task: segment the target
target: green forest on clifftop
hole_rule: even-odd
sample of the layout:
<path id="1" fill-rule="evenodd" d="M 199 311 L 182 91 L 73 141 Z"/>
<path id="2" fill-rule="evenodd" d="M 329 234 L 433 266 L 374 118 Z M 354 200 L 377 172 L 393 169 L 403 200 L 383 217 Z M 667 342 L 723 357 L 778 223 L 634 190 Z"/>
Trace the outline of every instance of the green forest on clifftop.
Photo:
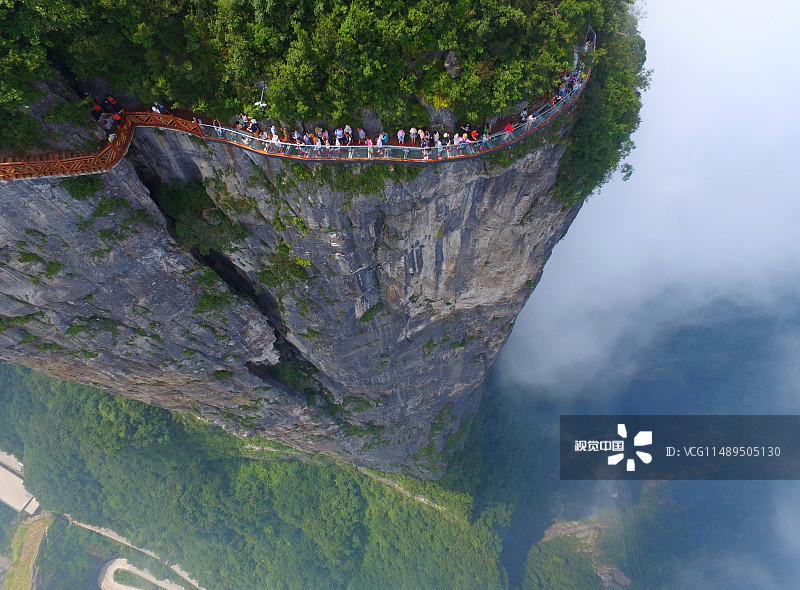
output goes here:
<path id="1" fill-rule="evenodd" d="M 562 72 L 573 70 L 574 48 L 582 42 L 590 24 L 598 34 L 599 49 L 591 59 L 601 65 L 593 80 L 595 100 L 584 106 L 585 116 L 576 130 L 579 148 L 571 148 L 570 171 L 561 180 L 560 197 L 568 201 L 587 195 L 630 149 L 629 136 L 638 123 L 639 91 L 647 84 L 642 72 L 644 45 L 627 10 L 633 0 L 461 0 L 445 3 L 428 0 L 289 0 L 168 0 L 152 3 L 118 0 L 11 0 L 0 4 L 0 146 L 19 150 L 43 145 L 40 124 L 29 115 L 29 106 L 44 95 L 36 81 L 50 79 L 56 70 L 75 84 L 99 76 L 115 91 L 148 103 L 158 99 L 173 107 L 186 107 L 223 120 L 242 110 L 263 120 L 302 121 L 324 120 L 331 124 L 360 123 L 360 107 L 371 107 L 386 127 L 427 126 L 428 114 L 422 104 L 450 109 L 458 120 L 477 124 L 523 101 L 547 97 L 555 90 Z M 82 103 L 67 103 L 52 107 L 44 118 L 73 124 L 80 123 Z M 260 81 L 268 82 L 264 107 L 252 107 L 261 98 Z"/>
<path id="2" fill-rule="evenodd" d="M 259 99 L 258 80 L 269 80 L 265 118 L 341 121 L 363 106 L 373 107 L 386 124 L 421 116 L 415 96 L 436 107 L 448 107 L 472 119 L 501 111 L 510 104 L 550 91 L 562 70 L 571 70 L 574 44 L 581 42 L 589 24 L 599 28 L 617 18 L 619 0 L 461 0 L 450 3 L 422 0 L 389 1 L 293 0 L 278 3 L 271 0 L 166 0 L 150 3 L 122 0 L 14 0 L 0 4 L 0 81 L 0 102 L 5 109 L 18 107 L 33 94 L 25 82 L 46 77 L 52 65 L 80 81 L 96 76 L 106 77 L 117 90 L 146 100 L 163 99 L 221 117 Z M 446 52 L 453 51 L 463 67 L 457 78 L 451 78 L 443 68 Z"/>

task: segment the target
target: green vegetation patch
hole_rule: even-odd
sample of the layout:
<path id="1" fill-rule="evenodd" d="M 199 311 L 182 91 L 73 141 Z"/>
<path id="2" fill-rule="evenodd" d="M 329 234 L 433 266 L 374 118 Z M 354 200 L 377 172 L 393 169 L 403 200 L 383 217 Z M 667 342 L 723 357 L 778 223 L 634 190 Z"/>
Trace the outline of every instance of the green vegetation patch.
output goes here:
<path id="1" fill-rule="evenodd" d="M 202 314 L 223 309 L 229 305 L 230 305 L 233 300 L 233 295 L 228 292 L 215 293 L 209 292 L 204 292 L 199 297 L 195 309 L 195 313 Z"/>
<path id="2" fill-rule="evenodd" d="M 252 197 L 245 195 L 235 196 L 231 194 L 223 180 L 224 174 L 222 170 L 216 170 L 216 176 L 211 178 L 205 179 L 202 184 L 208 189 L 212 189 L 215 197 L 215 201 L 221 206 L 232 211 L 237 214 L 241 214 L 256 211 L 258 207 L 257 201 Z M 208 145 L 202 140 L 194 136 L 189 136 L 193 139 L 199 141 L 202 146 Z"/>
<path id="3" fill-rule="evenodd" d="M 44 312 L 36 312 L 36 313 L 19 316 L 4 317 L 0 316 L 0 333 L 1 333 L 10 327 L 17 326 L 22 326 L 35 319 L 44 315 Z"/>
<path id="4" fill-rule="evenodd" d="M 295 356 L 290 356 L 288 359 L 282 360 L 275 365 L 270 369 L 270 374 L 295 392 L 303 394 L 308 397 L 312 397 L 316 395 L 318 391 L 318 385 L 316 381 L 312 376 L 318 372 L 311 364 L 302 361 Z"/>
<path id="5" fill-rule="evenodd" d="M 127 218 L 123 220 L 122 224 L 123 228 L 130 229 L 135 224 L 152 224 L 154 220 L 152 215 L 145 209 L 135 209 L 130 212 Z"/>
<path id="6" fill-rule="evenodd" d="M 48 277 L 52 277 L 57 274 L 60 270 L 64 268 L 64 265 L 60 262 L 56 260 L 51 260 L 46 263 L 44 274 Z"/>
<path id="7" fill-rule="evenodd" d="M 376 439 L 381 437 L 385 429 L 384 425 L 379 425 L 372 423 L 370 423 L 365 426 L 361 426 L 349 424 L 344 424 L 344 431 L 347 436 L 355 436 L 363 438 L 363 437 L 370 436 Z"/>
<path id="8" fill-rule="evenodd" d="M 109 333 L 116 337 L 121 328 L 126 327 L 123 322 L 109 318 L 100 316 L 91 316 L 87 318 L 77 318 L 64 334 L 67 336 L 73 336 L 87 331 L 93 337 L 93 331 L 104 331 Z"/>
<path id="9" fill-rule="evenodd" d="M 18 527 L 12 543 L 13 560 L 7 572 L 3 587 L 6 590 L 29 590 L 32 582 L 34 566 L 41 542 L 53 520 L 53 515 L 47 515 L 30 523 L 22 524 Z"/>
<path id="10" fill-rule="evenodd" d="M 453 404 L 448 402 L 439 411 L 432 422 L 429 431 L 427 439 L 427 444 L 419 450 L 415 456 L 416 460 L 429 469 L 433 471 L 438 471 L 442 469 L 442 462 L 445 454 L 437 449 L 437 442 L 443 431 L 456 421 L 456 417 L 453 408 Z M 445 452 L 450 452 L 456 449 L 452 442 L 449 446 L 445 440 Z"/>
<path id="11" fill-rule="evenodd" d="M 85 200 L 97 193 L 103 188 L 102 176 L 99 174 L 88 175 L 62 178 L 59 183 L 69 194 L 73 198 L 77 200 Z"/>
<path id="12" fill-rule="evenodd" d="M 320 408 L 336 421 L 341 423 L 346 414 L 341 404 L 337 403 L 334 397 L 314 376 L 320 371 L 314 365 L 298 355 L 293 348 L 279 343 L 278 347 L 281 360 L 267 370 L 269 375 L 284 385 L 291 391 L 306 398 L 308 402 Z"/>
<path id="13" fill-rule="evenodd" d="M 193 275 L 200 284 L 209 289 L 213 288 L 221 282 L 219 275 L 212 269 L 207 267 L 198 267 Z"/>
<path id="14" fill-rule="evenodd" d="M 300 337 L 301 336 L 309 340 L 315 340 L 321 337 L 322 333 L 318 331 L 308 327 L 305 331 L 300 333 Z"/>
<path id="15" fill-rule="evenodd" d="M 97 588 L 97 576 L 102 565 L 114 558 L 125 558 L 132 566 L 150 571 L 157 579 L 168 580 L 188 590 L 192 590 L 192 586 L 175 574 L 168 566 L 149 556 L 91 531 L 67 523 L 64 519 L 58 518 L 51 526 L 43 543 L 37 565 L 39 571 L 37 588 L 44 590 L 88 590 Z M 125 583 L 137 588 L 150 588 L 139 584 L 148 582 L 137 576 L 137 581 L 123 576 Z"/>
<path id="16" fill-rule="evenodd" d="M 317 456 L 288 461 L 292 449 L 261 439 L 237 439 L 184 413 L 172 413 L 90 388 L 53 380 L 18 367 L 0 366 L 0 403 L 10 411 L 0 413 L 0 447 L 25 457 L 27 484 L 45 508 L 70 512 L 75 519 L 110 527 L 185 568 L 203 587 L 224 590 L 269 587 L 295 589 L 445 588 L 471 590 L 475 588 L 591 588 L 583 546 L 564 536 L 540 543 L 544 530 L 552 524 L 550 492 L 566 498 L 549 476 L 558 465 L 558 448 L 543 425 L 556 423 L 560 410 L 553 401 L 520 394 L 499 395 L 500 389 L 487 392 L 464 449 L 454 457 L 446 474 L 435 482 L 359 469 Z M 731 541 L 699 516 L 685 514 L 666 492 L 669 486 L 633 486 L 634 512 L 619 511 L 599 543 L 603 564 L 619 566 L 637 584 L 674 588 L 668 575 L 699 534 L 714 537 L 709 553 Z M 100 565 L 112 557 L 123 557 L 163 579 L 170 575 L 165 566 L 91 532 L 58 521 L 50 527 L 39 562 L 41 590 L 68 590 L 93 587 Z M 730 511 L 729 504 L 720 500 L 719 487 L 698 510 Z M 443 406 L 431 430 L 452 427 L 453 408 Z M 632 538 L 636 537 L 642 564 L 624 558 L 623 532 L 629 557 Z M 746 504 L 757 519 L 767 509 L 757 493 Z M 577 505 L 581 510 L 599 500 L 595 487 L 590 487 Z M 385 478 L 398 483 L 411 497 L 394 488 Z M 437 503 L 438 509 L 418 498 Z"/>
<path id="17" fill-rule="evenodd" d="M 142 590 L 162 590 L 162 587 L 155 584 L 126 569 L 119 569 L 114 572 L 113 577 L 115 581 L 121 584 Z"/>
<path id="18" fill-rule="evenodd" d="M 34 262 L 45 263 L 45 261 L 39 254 L 24 251 L 20 253 L 18 258 L 20 263 Z"/>
<path id="19" fill-rule="evenodd" d="M 170 181 L 159 188 L 157 198 L 166 215 L 174 222 L 171 228 L 173 236 L 183 246 L 189 249 L 195 249 L 203 255 L 208 255 L 211 251 L 228 252 L 233 244 L 246 238 L 248 233 L 242 226 L 228 218 L 211 199 L 202 183 L 198 181 L 183 183 L 179 181 Z"/>
<path id="20" fill-rule="evenodd" d="M 87 98 L 71 102 L 63 102 L 55 106 L 43 115 L 43 119 L 46 121 L 66 124 L 78 127 L 90 128 L 94 128 L 96 125 L 91 116 L 91 100 L 88 96 Z"/>
<path id="21" fill-rule="evenodd" d="M 307 281 L 311 277 L 306 268 L 311 267 L 311 262 L 300 257 L 292 256 L 291 246 L 285 242 L 279 244 L 275 252 L 269 255 L 267 263 L 262 263 L 262 267 L 256 276 L 261 284 L 285 288 L 291 288 L 300 283 Z"/>
<path id="22" fill-rule="evenodd" d="M 380 313 L 384 310 L 384 305 L 382 301 L 379 301 L 363 314 L 359 321 L 362 322 L 368 322 L 373 320 Z"/>
<path id="23" fill-rule="evenodd" d="M 448 344 L 451 340 L 450 335 L 446 334 L 438 341 L 431 337 L 423 346 L 423 357 L 428 358 L 432 354 L 435 349 L 443 344 Z"/>
<path id="24" fill-rule="evenodd" d="M 24 263 L 34 262 L 44 264 L 44 268 L 43 273 L 46 277 L 51 278 L 64 268 L 64 265 L 60 262 L 56 260 L 46 260 L 38 254 L 33 252 L 21 251 L 18 256 L 19 262 Z M 38 284 L 41 274 L 33 278 L 34 282 Z"/>
<path id="25" fill-rule="evenodd" d="M 360 107 L 371 106 L 386 126 L 426 125 L 429 116 L 421 103 L 453 110 L 457 117 L 476 123 L 524 99 L 550 92 L 559 73 L 571 67 L 573 46 L 581 41 L 588 24 L 601 24 L 618 6 L 615 0 L 561 0 L 555 9 L 552 3 L 533 0 L 524 4 L 503 0 L 492 3 L 363 4 L 323 0 L 312 10 L 307 3 L 276 4 L 267 10 L 257 3 L 229 3 L 212 0 L 175 0 L 167 6 L 142 4 L 132 11 L 109 12 L 102 2 L 45 11 L 35 4 L 16 5 L 4 15 L 0 32 L 7 41 L 0 53 L 3 88 L 0 104 L 5 122 L 1 145 L 35 144 L 37 124 L 28 129 L 20 123 L 19 109 L 42 95 L 29 82 L 48 78 L 53 63 L 73 79 L 103 78 L 113 87 L 146 103 L 160 98 L 172 106 L 184 106 L 224 119 L 262 98 L 257 82 L 265 78 L 270 82 L 256 114 L 275 120 L 325 120 L 337 123 L 358 122 Z M 445 70 L 445 60 L 450 50 L 458 61 L 457 70 Z M 61 107 L 70 120 L 79 118 L 77 106 Z"/>
<path id="26" fill-rule="evenodd" d="M 532 547 L 526 560 L 522 587 L 526 590 L 548 590 L 558 588 L 568 588 L 572 590 L 601 590 L 603 586 L 596 574 L 592 562 L 592 556 L 583 543 L 574 536 L 563 536 L 544 541 Z"/>
<path id="27" fill-rule="evenodd" d="M 128 206 L 128 202 L 122 198 L 103 197 L 94 208 L 91 215 L 91 219 L 98 219 L 106 216 L 113 212 Z"/>
<path id="28" fill-rule="evenodd" d="M 26 228 L 25 233 L 26 235 L 39 240 L 44 244 L 48 243 L 47 242 L 47 235 L 33 228 Z"/>
<path id="29" fill-rule="evenodd" d="M 41 352 L 48 351 L 56 351 L 67 350 L 64 346 L 54 342 L 47 342 L 36 345 L 36 350 Z"/>
<path id="30" fill-rule="evenodd" d="M 355 396 L 346 396 L 343 400 L 342 404 L 345 409 L 350 412 L 359 412 L 367 410 L 373 407 L 371 402 L 363 398 Z"/>
<path id="31" fill-rule="evenodd" d="M 16 528 L 19 523 L 19 513 L 4 503 L 0 502 L 0 555 L 11 555 L 11 544 Z"/>

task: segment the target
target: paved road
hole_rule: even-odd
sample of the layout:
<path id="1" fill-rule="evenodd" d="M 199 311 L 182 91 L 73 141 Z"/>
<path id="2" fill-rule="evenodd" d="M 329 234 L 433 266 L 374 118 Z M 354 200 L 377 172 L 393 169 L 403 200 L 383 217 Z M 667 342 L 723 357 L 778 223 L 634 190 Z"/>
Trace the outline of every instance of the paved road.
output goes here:
<path id="1" fill-rule="evenodd" d="M 185 590 L 185 588 L 168 580 L 159 580 L 148 571 L 139 569 L 129 564 L 126 559 L 113 559 L 105 564 L 101 569 L 98 575 L 98 586 L 103 590 L 138 590 L 137 588 L 114 581 L 114 572 L 121 569 L 127 570 L 156 585 L 167 590 Z"/>
<path id="2" fill-rule="evenodd" d="M 72 519 L 68 513 L 63 516 L 65 516 L 71 524 L 90 530 L 132 548 L 152 557 L 159 561 L 166 564 L 166 562 L 153 552 L 133 545 L 130 541 L 111 530 L 86 524 Z M 204 590 L 199 583 L 189 576 L 188 573 L 181 569 L 179 565 L 173 563 L 170 567 L 175 573 L 199 590 Z M 129 588 L 126 586 L 121 586 L 121 588 Z"/>
<path id="3" fill-rule="evenodd" d="M 20 477 L 24 477 L 23 469 L 18 460 L 14 455 L 1 451 L 0 452 L 0 464 L 17 473 Z"/>

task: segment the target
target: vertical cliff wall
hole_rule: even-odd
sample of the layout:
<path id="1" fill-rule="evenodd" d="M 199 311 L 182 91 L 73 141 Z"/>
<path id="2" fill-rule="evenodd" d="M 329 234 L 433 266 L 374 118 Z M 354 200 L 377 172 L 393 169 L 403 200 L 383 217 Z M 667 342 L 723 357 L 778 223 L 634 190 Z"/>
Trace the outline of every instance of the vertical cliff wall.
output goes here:
<path id="1" fill-rule="evenodd" d="M 443 466 L 443 453 L 456 447 L 477 404 L 481 383 L 538 279 L 555 243 L 564 235 L 579 207 L 564 208 L 549 196 L 562 152 L 555 130 L 538 137 L 510 166 L 500 158 L 471 160 L 424 167 L 290 164 L 223 144 L 205 142 L 177 132 L 139 129 L 126 161 L 103 177 L 103 191 L 85 200 L 74 200 L 60 184 L 40 179 L 0 183 L 0 357 L 58 377 L 92 383 L 106 390 L 169 408 L 184 409 L 242 433 L 260 434 L 299 448 L 393 471 L 405 465 L 415 473 L 434 476 Z M 159 208 L 170 195 L 163 187 L 195 181 L 203 183 L 215 211 L 245 230 L 230 247 L 204 256 L 176 245 Z"/>

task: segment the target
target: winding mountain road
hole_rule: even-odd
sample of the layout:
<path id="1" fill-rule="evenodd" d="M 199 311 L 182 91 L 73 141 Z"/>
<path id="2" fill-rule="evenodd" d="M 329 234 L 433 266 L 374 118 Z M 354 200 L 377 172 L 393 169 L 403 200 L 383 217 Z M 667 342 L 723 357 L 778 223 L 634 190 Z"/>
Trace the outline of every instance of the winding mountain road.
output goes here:
<path id="1" fill-rule="evenodd" d="M 126 538 L 109 529 L 89 525 L 75 520 L 68 514 L 64 514 L 70 524 L 92 531 L 134 549 L 168 565 L 167 562 L 151 551 L 135 546 Z M 189 574 L 180 568 L 179 564 L 173 564 L 168 566 L 178 575 L 198 590 L 205 590 L 199 583 L 189 576 Z M 122 588 L 128 589 L 127 585 Z M 113 580 L 113 572 L 112 574 L 112 582 Z M 186 590 L 182 588 L 179 590 Z"/>
<path id="2" fill-rule="evenodd" d="M 118 570 L 126 570 L 166 590 L 185 590 L 185 588 L 168 580 L 159 580 L 148 571 L 137 568 L 133 566 L 125 559 L 118 558 L 107 562 L 101 569 L 99 573 L 97 582 L 99 587 L 103 590 L 138 590 L 137 588 L 120 583 L 114 580 L 114 573 Z"/>

